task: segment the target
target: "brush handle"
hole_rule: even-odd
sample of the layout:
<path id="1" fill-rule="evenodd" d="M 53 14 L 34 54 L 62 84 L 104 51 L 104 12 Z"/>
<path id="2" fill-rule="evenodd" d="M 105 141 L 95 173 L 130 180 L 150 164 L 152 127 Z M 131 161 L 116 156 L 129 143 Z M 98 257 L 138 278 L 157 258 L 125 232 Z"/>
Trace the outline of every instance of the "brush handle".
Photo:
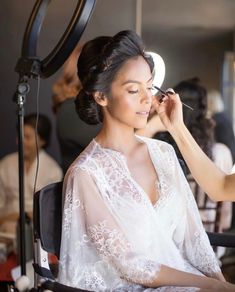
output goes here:
<path id="1" fill-rule="evenodd" d="M 169 91 L 170 92 L 167 92 L 165 91 L 155 85 L 153 85 L 153 87 L 163 94 L 168 96 L 169 93 L 172 94 L 174 93 Z M 193 108 L 186 104 L 182 102 L 183 105 L 191 110 L 195 110 Z M 160 101 L 161 103 L 161 100 Z"/>

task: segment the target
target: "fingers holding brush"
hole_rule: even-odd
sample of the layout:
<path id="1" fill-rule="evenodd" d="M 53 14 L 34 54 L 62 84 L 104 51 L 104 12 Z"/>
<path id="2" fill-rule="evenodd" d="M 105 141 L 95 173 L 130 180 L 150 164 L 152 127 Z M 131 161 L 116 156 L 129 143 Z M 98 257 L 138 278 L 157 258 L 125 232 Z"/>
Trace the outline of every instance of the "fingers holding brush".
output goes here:
<path id="1" fill-rule="evenodd" d="M 165 127 L 169 130 L 173 126 L 182 122 L 183 121 L 182 112 L 182 104 L 181 102 L 178 93 L 177 95 L 171 87 L 164 92 L 162 89 L 160 92 L 160 96 L 155 96 L 155 98 L 153 104 L 161 120 Z"/>

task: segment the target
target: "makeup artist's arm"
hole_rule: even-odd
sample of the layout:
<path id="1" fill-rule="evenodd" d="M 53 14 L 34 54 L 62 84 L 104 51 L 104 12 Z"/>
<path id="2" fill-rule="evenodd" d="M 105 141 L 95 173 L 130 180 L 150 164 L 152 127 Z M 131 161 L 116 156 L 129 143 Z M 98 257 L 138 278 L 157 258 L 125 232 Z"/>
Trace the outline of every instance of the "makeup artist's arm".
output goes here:
<path id="1" fill-rule="evenodd" d="M 164 125 L 174 139 L 178 146 L 193 176 L 199 184 L 210 197 L 212 200 L 219 201 L 235 201 L 235 174 L 227 175 L 218 168 L 206 155 L 201 149 L 192 136 L 184 124 L 182 110 L 182 104 L 178 95 L 179 94 L 174 94 L 167 96 L 165 96 L 162 103 L 160 103 L 155 99 L 153 103 Z"/>

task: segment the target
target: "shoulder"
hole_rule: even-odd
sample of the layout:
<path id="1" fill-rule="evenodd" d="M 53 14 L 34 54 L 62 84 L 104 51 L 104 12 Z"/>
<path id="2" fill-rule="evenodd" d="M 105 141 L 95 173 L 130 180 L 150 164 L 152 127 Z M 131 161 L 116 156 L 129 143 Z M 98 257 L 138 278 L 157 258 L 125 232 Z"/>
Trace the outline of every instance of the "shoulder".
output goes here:
<path id="1" fill-rule="evenodd" d="M 80 184 L 86 182 L 88 186 L 89 185 L 90 185 L 92 179 L 93 169 L 92 164 L 93 159 L 91 159 L 91 156 L 87 153 L 83 151 L 78 157 L 70 166 L 67 171 L 64 178 L 64 185 L 68 186 L 68 185 L 72 186 L 73 185 L 78 187 Z"/>
<path id="2" fill-rule="evenodd" d="M 215 143 L 212 148 L 213 158 L 214 161 L 216 165 L 226 172 L 230 172 L 233 164 L 232 155 L 230 150 L 225 144 L 219 143 Z"/>
<path id="3" fill-rule="evenodd" d="M 89 172 L 93 169 L 98 165 L 100 160 L 103 160 L 103 154 L 97 148 L 97 147 L 96 143 L 92 140 L 90 143 L 80 154 L 74 161 L 70 166 L 68 170 L 69 173 L 75 173 L 84 171 Z"/>
<path id="4" fill-rule="evenodd" d="M 41 171 L 48 170 L 48 175 L 47 177 L 54 180 L 61 180 L 63 177 L 63 173 L 62 169 L 55 159 L 52 158 L 46 151 L 42 150 L 41 150 L 39 154 L 40 164 L 39 162 L 39 167 Z"/>
<path id="5" fill-rule="evenodd" d="M 39 155 L 41 160 L 46 164 L 49 166 L 59 167 L 60 169 L 60 167 L 56 160 L 51 156 L 44 150 L 41 150 Z"/>
<path id="6" fill-rule="evenodd" d="M 212 148 L 213 156 L 221 155 L 223 154 L 227 155 L 231 155 L 231 151 L 230 150 L 225 144 L 221 143 L 215 143 Z"/>
<path id="7" fill-rule="evenodd" d="M 175 152 L 173 147 L 172 145 L 168 143 L 157 139 L 149 138 L 141 136 L 137 136 L 138 138 L 147 144 L 150 148 L 154 148 L 157 149 L 162 152 L 174 153 Z"/>
<path id="8" fill-rule="evenodd" d="M 13 153 L 9 154 L 5 156 L 0 160 L 0 164 L 1 166 L 5 166 L 6 167 L 8 165 L 10 165 L 14 163 L 15 166 L 15 164 L 18 160 L 18 153 L 16 152 Z"/>

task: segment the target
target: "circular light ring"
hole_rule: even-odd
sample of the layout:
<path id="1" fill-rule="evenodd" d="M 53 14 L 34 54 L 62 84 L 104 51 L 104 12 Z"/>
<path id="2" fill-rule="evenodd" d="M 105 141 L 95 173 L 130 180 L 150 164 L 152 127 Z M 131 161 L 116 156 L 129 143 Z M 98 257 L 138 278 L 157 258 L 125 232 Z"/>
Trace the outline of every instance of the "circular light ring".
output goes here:
<path id="1" fill-rule="evenodd" d="M 165 64 L 163 58 L 158 54 L 154 52 L 147 52 L 147 54 L 150 54 L 153 59 L 154 64 L 153 77 L 153 84 L 157 86 L 157 87 L 161 87 L 163 83 L 165 76 Z M 157 92 L 157 90 L 155 89 L 152 90 L 154 96 Z"/>
<path id="2" fill-rule="evenodd" d="M 95 0 L 79 0 L 69 24 L 64 33 L 55 47 L 41 62 L 41 77 L 46 78 L 50 76 L 56 72 L 60 68 L 70 55 L 80 39 L 85 28 L 88 22 L 95 4 Z M 38 38 L 44 18 L 45 18 L 46 10 L 50 0 L 37 0 L 30 16 L 25 32 L 22 49 L 22 57 L 27 58 L 37 58 L 37 53 L 36 51 Z"/>

